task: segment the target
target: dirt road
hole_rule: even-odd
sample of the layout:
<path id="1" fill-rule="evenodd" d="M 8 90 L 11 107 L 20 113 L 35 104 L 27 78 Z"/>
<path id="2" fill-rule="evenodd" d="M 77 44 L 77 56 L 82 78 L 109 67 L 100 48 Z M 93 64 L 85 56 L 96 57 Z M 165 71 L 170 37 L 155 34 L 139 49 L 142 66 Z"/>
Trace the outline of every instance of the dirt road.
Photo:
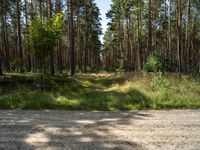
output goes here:
<path id="1" fill-rule="evenodd" d="M 106 149 L 129 150 L 135 149 L 148 150 L 154 150 L 158 149 L 167 150 L 173 149 L 188 150 L 200 150 L 200 111 L 184 110 L 156 111 L 125 112 L 77 112 L 43 111 L 27 111 L 11 110 L 13 111 L 0 110 L 0 150 L 16 150 L 14 149 L 29 150 L 35 149 L 44 150 L 102 150 Z"/>

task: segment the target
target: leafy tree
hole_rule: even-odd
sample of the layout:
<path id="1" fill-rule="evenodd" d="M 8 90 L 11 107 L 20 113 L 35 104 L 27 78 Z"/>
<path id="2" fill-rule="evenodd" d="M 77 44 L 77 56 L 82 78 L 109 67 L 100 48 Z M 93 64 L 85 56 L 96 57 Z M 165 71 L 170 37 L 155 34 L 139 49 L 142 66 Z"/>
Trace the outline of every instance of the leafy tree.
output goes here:
<path id="1" fill-rule="evenodd" d="M 47 58 L 51 51 L 53 51 L 56 41 L 60 36 L 63 30 L 63 24 L 62 19 L 63 21 L 63 15 L 61 14 L 57 14 L 54 19 L 52 18 L 50 18 L 45 21 L 44 21 L 38 17 L 35 18 L 32 22 L 30 28 L 30 41 L 33 53 L 36 57 L 38 59 L 40 66 L 40 68 L 41 70 L 45 62 L 46 57 Z"/>
<path id="2" fill-rule="evenodd" d="M 158 52 L 154 52 L 149 58 L 144 66 L 144 67 L 143 71 L 146 72 L 155 72 L 153 73 L 162 72 L 164 69 L 164 59 Z"/>

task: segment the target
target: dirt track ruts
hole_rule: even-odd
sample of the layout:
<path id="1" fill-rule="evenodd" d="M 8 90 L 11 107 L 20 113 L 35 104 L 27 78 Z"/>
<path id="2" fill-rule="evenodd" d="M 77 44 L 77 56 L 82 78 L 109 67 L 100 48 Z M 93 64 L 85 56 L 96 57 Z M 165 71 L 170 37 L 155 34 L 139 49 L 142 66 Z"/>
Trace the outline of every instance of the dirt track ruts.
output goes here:
<path id="1" fill-rule="evenodd" d="M 177 110 L 155 111 L 124 112 L 76 112 L 54 111 L 38 111 L 0 110 L 0 150 L 16 150 L 14 149 L 27 150 L 37 149 L 46 150 L 94 150 L 115 149 L 130 150 L 134 149 L 149 150 L 157 150 L 155 149 L 168 150 L 176 149 L 185 150 L 200 150 L 200 110 Z"/>

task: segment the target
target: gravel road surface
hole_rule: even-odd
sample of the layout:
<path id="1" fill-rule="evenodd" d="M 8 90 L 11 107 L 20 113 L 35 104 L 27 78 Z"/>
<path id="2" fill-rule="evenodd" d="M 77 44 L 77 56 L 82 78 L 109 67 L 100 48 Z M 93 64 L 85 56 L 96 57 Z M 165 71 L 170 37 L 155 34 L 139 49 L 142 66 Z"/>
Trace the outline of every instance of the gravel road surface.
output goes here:
<path id="1" fill-rule="evenodd" d="M 0 110 L 0 150 L 77 150 L 108 150 L 112 149 L 121 150 L 175 150 L 200 150 L 200 110 L 176 110 L 154 111 L 124 112 L 77 112 L 55 111 L 40 111 Z"/>

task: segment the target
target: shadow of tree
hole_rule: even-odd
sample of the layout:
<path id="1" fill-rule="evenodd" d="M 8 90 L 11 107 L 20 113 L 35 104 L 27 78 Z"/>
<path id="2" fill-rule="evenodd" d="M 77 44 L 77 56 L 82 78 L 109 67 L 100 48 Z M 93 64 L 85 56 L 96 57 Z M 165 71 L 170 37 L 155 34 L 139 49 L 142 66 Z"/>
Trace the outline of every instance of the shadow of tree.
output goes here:
<path id="1" fill-rule="evenodd" d="M 58 96 L 62 96 L 66 98 L 67 99 L 71 99 L 75 100 L 79 102 L 78 105 L 82 107 L 78 107 L 78 109 L 87 110 L 125 110 L 142 109 L 146 109 L 150 108 L 152 102 L 150 98 L 140 91 L 136 89 L 131 89 L 125 92 L 115 91 L 113 90 L 107 91 L 101 81 L 93 82 L 94 83 L 89 82 L 88 85 L 85 85 L 79 81 L 76 81 L 74 85 L 70 86 L 70 88 L 66 89 L 67 88 L 63 88 L 58 95 Z M 108 85 L 113 86 L 112 79 L 108 79 L 108 80 L 112 83 Z M 121 84 L 126 81 L 121 80 Z M 74 105 L 75 109 L 76 111 L 76 105 L 75 107 Z"/>
<path id="2" fill-rule="evenodd" d="M 145 149 L 144 145 L 135 142 L 130 138 L 124 138 L 120 133 L 124 132 L 125 127 L 130 126 L 134 121 L 146 119 L 147 117 L 151 117 L 151 115 L 138 112 L 76 112 L 42 111 L 20 111 L 14 110 L 12 111 L 0 111 L 0 149 L 4 149 L 8 150 L 13 149 L 53 149 L 55 150 L 62 149 L 71 150 L 69 149 L 77 150 L 75 149 L 89 150 L 120 149 L 124 150 L 133 149 Z"/>
<path id="3" fill-rule="evenodd" d="M 127 110 L 142 109 L 146 109 L 150 108 L 151 103 L 151 99 L 144 94 L 140 91 L 136 89 L 131 89 L 124 92 L 113 90 L 105 90 L 117 84 L 122 85 L 127 81 L 126 77 L 122 76 L 107 76 L 109 77 L 102 76 L 84 75 L 80 75 L 73 78 L 59 77 L 54 77 L 46 78 L 46 92 L 40 92 L 40 88 L 36 88 L 35 85 L 36 80 L 32 77 L 26 76 L 14 76 L 8 77 L 4 80 L 0 81 L 1 82 L 9 83 L 12 88 L 7 90 L 10 92 L 4 92 L 7 88 L 3 86 L 4 88 L 2 92 L 7 94 L 3 94 L 0 98 L 1 103 L 0 108 L 6 108 L 37 109 L 53 109 L 76 110 L 98 110 L 102 111 L 115 110 Z M 61 98 L 64 100 L 59 101 L 57 100 Z"/>
<path id="4" fill-rule="evenodd" d="M 91 76 L 78 76 L 72 80 L 74 82 L 70 82 L 71 80 L 67 82 L 65 87 L 61 89 L 57 95 L 57 97 L 63 96 L 67 99 L 78 101 L 77 105 L 72 106 L 70 110 L 105 110 L 103 111 L 110 110 L 125 110 L 142 109 L 146 109 L 150 107 L 151 103 L 151 99 L 141 92 L 141 91 L 134 89 L 129 90 L 125 92 L 113 91 L 107 91 L 106 89 L 116 84 L 122 85 L 127 81 L 126 77 L 118 76 L 111 76 L 106 78 L 104 77 L 99 77 L 93 76 L 89 75 Z"/>

